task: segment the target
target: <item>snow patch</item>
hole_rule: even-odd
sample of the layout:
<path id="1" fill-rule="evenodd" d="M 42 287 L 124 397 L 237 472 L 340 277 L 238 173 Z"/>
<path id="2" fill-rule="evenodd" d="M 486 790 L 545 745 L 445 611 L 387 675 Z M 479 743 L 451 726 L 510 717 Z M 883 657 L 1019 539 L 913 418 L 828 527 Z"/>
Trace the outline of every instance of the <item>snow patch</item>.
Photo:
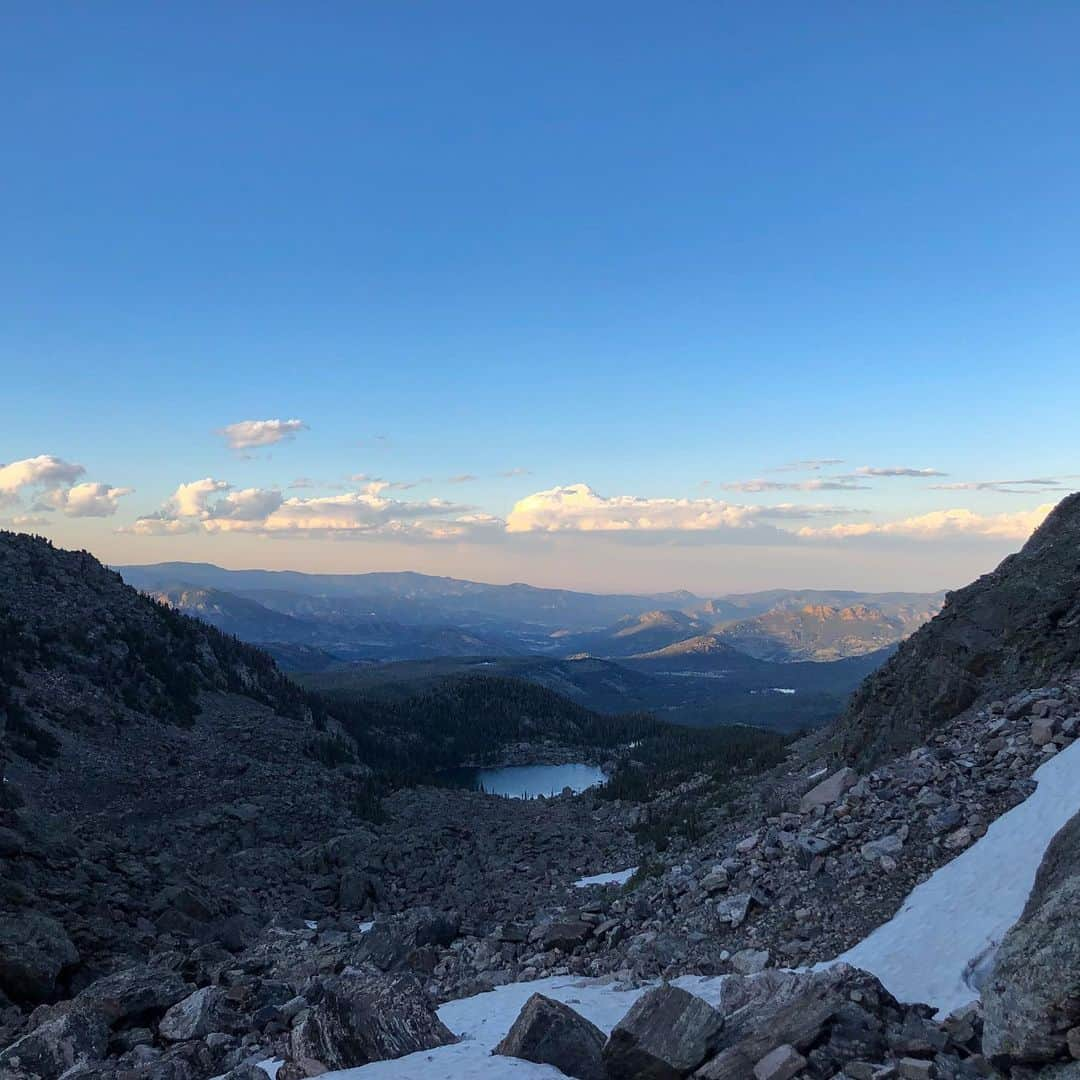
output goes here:
<path id="1" fill-rule="evenodd" d="M 1033 795 L 997 819 L 977 842 L 910 892 L 896 916 L 831 963 L 842 961 L 871 972 L 901 1001 L 929 1003 L 945 1014 L 975 999 L 1003 936 L 1018 919 L 1029 896 L 1040 863 L 1051 839 L 1080 809 L 1080 744 L 1079 740 L 1046 761 L 1033 775 L 1039 784 Z"/>
<path id="2" fill-rule="evenodd" d="M 637 871 L 638 867 L 634 866 L 623 870 L 583 877 L 574 882 L 574 886 L 580 888 L 596 885 L 604 885 L 611 884 L 624 885 Z"/>
<path id="3" fill-rule="evenodd" d="M 358 923 L 358 929 L 360 933 L 368 933 L 374 926 L 374 920 Z"/>

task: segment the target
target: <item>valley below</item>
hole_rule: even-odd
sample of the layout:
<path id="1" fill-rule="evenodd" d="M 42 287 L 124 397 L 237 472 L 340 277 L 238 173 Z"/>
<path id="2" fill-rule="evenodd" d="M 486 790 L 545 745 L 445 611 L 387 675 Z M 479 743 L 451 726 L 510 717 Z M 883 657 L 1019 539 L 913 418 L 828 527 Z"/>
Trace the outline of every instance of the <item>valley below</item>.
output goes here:
<path id="1" fill-rule="evenodd" d="M 0 1075 L 6 1080 L 300 1080 L 304 1077 L 578 1077 L 582 1080 L 683 1077 L 776 1080 L 1075 1076 L 1079 1021 L 1072 898 L 1080 875 L 1072 821 L 1080 806 L 1075 774 L 1080 722 L 1080 641 L 1077 637 L 1079 500 L 1066 500 L 1018 557 L 952 597 L 942 612 L 888 650 L 823 661 L 762 659 L 674 618 L 688 646 L 658 644 L 621 657 L 492 654 L 354 662 L 286 676 L 263 650 L 139 592 L 87 555 L 13 533 L 0 534 L 0 672 L 4 783 L 0 787 Z"/>

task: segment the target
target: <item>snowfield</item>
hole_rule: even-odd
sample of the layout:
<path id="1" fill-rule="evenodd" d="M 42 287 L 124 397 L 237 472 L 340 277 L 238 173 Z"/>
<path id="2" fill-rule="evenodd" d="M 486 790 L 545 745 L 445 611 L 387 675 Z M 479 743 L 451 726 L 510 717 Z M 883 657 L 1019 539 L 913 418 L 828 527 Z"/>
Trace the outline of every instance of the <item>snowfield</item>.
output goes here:
<path id="1" fill-rule="evenodd" d="M 1052 837 L 1080 808 L 1080 742 L 1075 742 L 1042 765 L 1034 775 L 1039 787 L 1028 799 L 997 819 L 976 843 L 912 891 L 895 917 L 837 959 L 872 972 L 900 1000 L 933 1004 L 944 1014 L 979 997 L 979 986 L 1005 933 L 1018 919 L 1030 893 L 1039 864 Z"/>
<path id="2" fill-rule="evenodd" d="M 575 887 L 582 888 L 594 885 L 604 885 L 611 884 L 624 885 L 636 872 L 639 867 L 635 866 L 623 870 L 609 873 L 604 873 L 583 877 L 574 882 Z"/>
<path id="3" fill-rule="evenodd" d="M 899 1000 L 930 1003 L 944 1014 L 977 998 L 979 982 L 1005 932 L 1018 918 L 1030 892 L 1039 863 L 1052 837 L 1080 808 L 1080 740 L 1049 759 L 1034 773 L 1039 787 L 1027 800 L 995 821 L 981 839 L 911 892 L 895 917 L 837 959 L 817 966 L 821 969 L 843 961 L 874 973 Z M 507 1076 L 528 1080 L 554 1080 L 565 1075 L 555 1068 L 491 1055 L 490 1051 L 509 1029 L 528 997 L 535 991 L 567 1003 L 607 1033 L 629 1009 L 644 989 L 622 989 L 609 980 L 578 979 L 568 976 L 511 984 L 477 996 L 447 1003 L 438 1010 L 443 1022 L 463 1039 L 458 1044 L 326 1075 L 324 1080 L 498 1080 Z M 715 1005 L 722 978 L 686 976 L 673 982 Z M 617 880 L 622 875 L 602 874 L 574 883 L 580 885 Z"/>

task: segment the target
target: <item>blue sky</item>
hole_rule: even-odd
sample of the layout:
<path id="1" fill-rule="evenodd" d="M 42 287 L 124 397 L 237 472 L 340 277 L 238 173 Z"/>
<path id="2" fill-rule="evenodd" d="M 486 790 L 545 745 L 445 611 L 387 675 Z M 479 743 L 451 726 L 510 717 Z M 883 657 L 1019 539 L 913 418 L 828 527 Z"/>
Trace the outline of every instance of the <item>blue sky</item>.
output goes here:
<path id="1" fill-rule="evenodd" d="M 707 592 L 773 584 L 932 587 L 961 583 L 1016 546 L 1044 508 L 1076 483 L 1080 248 L 1079 10 L 1071 4 L 462 4 L 17 5 L 6 10 L 0 42 L 0 89 L 4 102 L 0 365 L 5 406 L 0 438 L 0 516 L 119 562 L 182 558 L 315 569 L 414 568 L 474 577 L 605 588 L 689 586 Z M 302 420 L 281 442 L 232 449 L 222 430 L 243 420 Z M 209 478 L 219 487 L 178 515 L 177 486 Z M 351 498 L 352 527 L 305 500 Z M 1031 478 L 1055 481 L 1003 491 L 944 486 Z M 276 492 L 294 508 L 275 512 L 272 495 L 222 503 L 238 491 Z M 900 467 L 948 475 L 870 476 L 856 470 Z M 814 470 L 771 472 L 793 460 L 840 459 Z M 46 456 L 85 471 L 20 466 Z M 808 486 L 824 477 L 854 477 L 831 491 Z"/>

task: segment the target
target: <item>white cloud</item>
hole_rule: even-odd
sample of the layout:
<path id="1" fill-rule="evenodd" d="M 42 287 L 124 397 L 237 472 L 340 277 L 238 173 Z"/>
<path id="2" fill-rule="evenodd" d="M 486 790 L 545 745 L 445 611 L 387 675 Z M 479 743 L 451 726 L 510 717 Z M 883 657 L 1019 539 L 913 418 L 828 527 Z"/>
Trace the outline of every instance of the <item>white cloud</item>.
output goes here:
<path id="1" fill-rule="evenodd" d="M 138 519 L 128 531 L 141 535 L 173 535 L 196 531 L 208 533 L 241 532 L 264 535 L 390 535 L 404 537 L 445 538 L 461 536 L 481 530 L 490 531 L 494 522 L 502 525 L 502 520 L 475 513 L 472 508 L 438 499 L 416 502 L 399 501 L 382 495 L 387 482 L 370 479 L 362 490 L 329 496 L 285 498 L 277 489 L 250 488 L 234 491 L 229 483 L 209 477 L 180 485 L 159 513 Z"/>
<path id="2" fill-rule="evenodd" d="M 844 512 L 840 507 L 783 505 L 770 506 L 741 505 L 710 498 L 688 499 L 625 496 L 603 497 L 582 482 L 535 493 L 517 502 L 507 519 L 507 531 L 513 533 L 540 532 L 702 532 L 752 528 L 769 519 L 796 519 Z"/>
<path id="3" fill-rule="evenodd" d="M 216 494 L 230 490 L 231 486 L 228 482 L 208 477 L 199 480 L 180 484 L 166 504 L 166 512 L 172 517 L 202 517 L 208 514 L 209 500 Z"/>
<path id="4" fill-rule="evenodd" d="M 264 420 L 244 420 L 226 426 L 217 433 L 225 438 L 229 446 L 234 449 L 243 449 L 269 446 L 294 437 L 296 433 L 306 429 L 308 424 L 299 419 L 268 419 Z"/>
<path id="5" fill-rule="evenodd" d="M 214 520 L 223 519 L 239 521 L 259 521 L 265 519 L 282 505 L 283 499 L 281 492 L 275 489 L 249 488 L 231 492 L 208 509 L 209 518 Z"/>
<path id="6" fill-rule="evenodd" d="M 826 477 L 797 482 L 775 481 L 759 478 L 743 481 L 721 484 L 722 489 L 750 493 L 775 491 L 847 491 L 868 490 L 868 485 L 858 483 L 851 478 L 835 477 Z"/>
<path id="7" fill-rule="evenodd" d="M 468 473 L 463 473 L 450 476 L 446 482 L 453 484 L 461 484 L 473 482 L 479 478 L 476 475 Z"/>
<path id="8" fill-rule="evenodd" d="M 949 474 L 933 468 L 916 468 L 903 466 L 881 467 L 862 466 L 855 469 L 854 477 L 907 477 L 926 478 L 944 476 Z"/>
<path id="9" fill-rule="evenodd" d="M 873 536 L 891 536 L 922 540 L 933 540 L 951 537 L 980 537 L 1004 540 L 1025 540 L 1053 509 L 1053 504 L 1047 503 L 1029 511 L 983 515 L 961 508 L 932 512 L 892 522 L 880 523 L 846 523 L 825 527 L 804 526 L 798 530 L 798 536 L 809 539 L 845 539 Z"/>
<path id="10" fill-rule="evenodd" d="M 1033 478 L 1029 479 L 974 482 L 960 482 L 931 485 L 932 490 L 944 490 L 949 491 L 966 490 L 1013 494 L 1040 494 L 1067 490 L 1066 486 L 1059 480 L 1052 478 Z"/>
<path id="11" fill-rule="evenodd" d="M 105 517 L 114 515 L 118 509 L 118 499 L 132 493 L 133 489 L 125 487 L 119 487 L 97 482 L 84 482 L 65 489 L 61 488 L 48 493 L 44 498 L 46 502 L 70 517 Z"/>
<path id="12" fill-rule="evenodd" d="M 67 462 L 53 455 L 45 454 L 0 465 L 0 493 L 15 495 L 21 487 L 45 487 L 49 488 L 70 485 L 86 472 L 85 466 Z"/>

